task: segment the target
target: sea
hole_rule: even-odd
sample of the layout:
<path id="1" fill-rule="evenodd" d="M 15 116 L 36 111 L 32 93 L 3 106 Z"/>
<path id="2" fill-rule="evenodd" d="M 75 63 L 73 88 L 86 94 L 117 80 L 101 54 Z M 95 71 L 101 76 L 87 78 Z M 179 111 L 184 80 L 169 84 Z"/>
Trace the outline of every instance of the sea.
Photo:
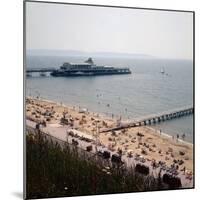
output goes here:
<path id="1" fill-rule="evenodd" d="M 51 100 L 69 105 L 79 106 L 83 108 L 87 108 L 92 112 L 97 112 L 111 117 L 112 113 L 116 118 L 122 118 L 122 120 L 133 120 L 144 116 L 158 113 L 193 105 L 193 62 L 189 60 L 161 59 L 155 58 L 143 58 L 93 57 L 95 64 L 100 65 L 119 67 L 129 67 L 133 74 L 123 75 L 99 76 L 73 77 L 53 77 L 48 74 L 44 77 L 37 73 L 33 73 L 31 77 L 26 77 L 25 85 L 26 89 L 26 96 L 39 96 L 45 99 Z M 186 134 L 185 140 L 193 144 L 194 133 L 193 126 L 193 115 L 189 115 L 184 117 L 178 118 L 160 123 L 152 126 L 154 128 L 172 136 Z M 34 56 L 28 55 L 26 61 L 26 68 L 39 68 L 52 67 L 59 68 L 65 62 L 83 63 L 88 57 L 78 56 Z M 160 73 L 162 69 L 166 73 Z"/>

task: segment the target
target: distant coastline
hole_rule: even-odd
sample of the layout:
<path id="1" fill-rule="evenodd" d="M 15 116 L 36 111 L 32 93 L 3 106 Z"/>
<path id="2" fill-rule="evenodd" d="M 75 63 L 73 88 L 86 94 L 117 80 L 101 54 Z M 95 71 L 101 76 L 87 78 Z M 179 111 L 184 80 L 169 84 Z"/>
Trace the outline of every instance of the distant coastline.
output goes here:
<path id="1" fill-rule="evenodd" d="M 152 59 L 157 57 L 153 57 L 155 56 L 144 54 L 131 53 L 113 52 L 89 52 L 73 50 L 57 50 L 39 49 L 31 49 L 27 50 L 27 55 L 30 56 L 64 56 L 87 57 L 96 57 L 113 58 L 126 58 L 124 59 L 132 58 L 149 59 L 151 58 Z"/>

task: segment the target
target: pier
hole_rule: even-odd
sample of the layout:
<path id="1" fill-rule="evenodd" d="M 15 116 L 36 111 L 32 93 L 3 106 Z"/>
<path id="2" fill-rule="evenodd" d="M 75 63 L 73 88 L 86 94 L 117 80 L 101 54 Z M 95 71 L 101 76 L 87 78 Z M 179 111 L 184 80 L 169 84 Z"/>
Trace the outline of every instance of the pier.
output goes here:
<path id="1" fill-rule="evenodd" d="M 149 115 L 139 118 L 136 119 L 132 121 L 126 122 L 122 122 L 116 127 L 109 129 L 107 129 L 100 132 L 106 132 L 123 129 L 126 128 L 134 127 L 139 126 L 149 125 L 164 122 L 162 121 L 171 120 L 177 118 L 178 118 L 189 115 L 194 113 L 194 109 L 193 106 L 186 106 L 188 107 L 184 107 L 176 109 L 170 110 L 163 112 L 155 114 Z"/>
<path id="2" fill-rule="evenodd" d="M 47 72 L 51 72 L 57 69 L 55 68 L 27 68 L 26 71 L 26 73 L 32 73 L 37 72 L 42 73 Z"/>

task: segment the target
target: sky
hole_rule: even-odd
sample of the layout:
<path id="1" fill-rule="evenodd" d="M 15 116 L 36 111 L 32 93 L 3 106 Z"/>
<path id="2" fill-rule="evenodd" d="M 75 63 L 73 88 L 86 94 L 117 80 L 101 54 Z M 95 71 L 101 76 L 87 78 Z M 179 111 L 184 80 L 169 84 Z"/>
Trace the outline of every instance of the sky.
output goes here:
<path id="1" fill-rule="evenodd" d="M 73 50 L 89 52 L 107 52 L 120 53 L 143 54 L 149 55 L 161 58 L 186 59 L 192 59 L 193 55 L 193 13 L 187 12 L 175 12 L 138 9 L 113 8 L 107 7 L 82 6 L 76 5 L 58 4 L 27 2 L 26 5 L 26 45 L 27 49 L 69 50 Z"/>

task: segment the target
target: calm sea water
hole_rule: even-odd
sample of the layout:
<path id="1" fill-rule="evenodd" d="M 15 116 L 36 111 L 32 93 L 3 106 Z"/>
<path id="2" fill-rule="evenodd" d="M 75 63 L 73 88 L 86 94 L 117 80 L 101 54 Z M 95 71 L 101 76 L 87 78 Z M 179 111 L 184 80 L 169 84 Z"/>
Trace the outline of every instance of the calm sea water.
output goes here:
<path id="1" fill-rule="evenodd" d="M 33 76 L 26 79 L 26 95 L 36 96 L 39 95 L 43 98 L 78 106 L 85 107 L 92 111 L 102 113 L 111 116 L 112 112 L 116 116 L 122 116 L 122 119 L 132 119 L 147 115 L 161 112 L 189 105 L 193 105 L 193 66 L 192 61 L 180 60 L 147 59 L 94 58 L 95 64 L 119 67 L 129 67 L 133 73 L 129 75 L 121 75 L 89 77 L 53 77 L 49 76 L 45 77 L 41 77 L 36 72 Z M 193 115 L 164 122 L 153 127 L 159 129 L 169 134 L 172 135 L 186 133 L 186 140 L 192 142 L 193 140 Z M 27 59 L 27 67 L 59 67 L 64 62 L 83 62 L 87 58 L 79 57 L 67 57 L 29 56 Z M 160 72 L 163 67 L 165 70 L 165 75 L 161 74 Z"/>

